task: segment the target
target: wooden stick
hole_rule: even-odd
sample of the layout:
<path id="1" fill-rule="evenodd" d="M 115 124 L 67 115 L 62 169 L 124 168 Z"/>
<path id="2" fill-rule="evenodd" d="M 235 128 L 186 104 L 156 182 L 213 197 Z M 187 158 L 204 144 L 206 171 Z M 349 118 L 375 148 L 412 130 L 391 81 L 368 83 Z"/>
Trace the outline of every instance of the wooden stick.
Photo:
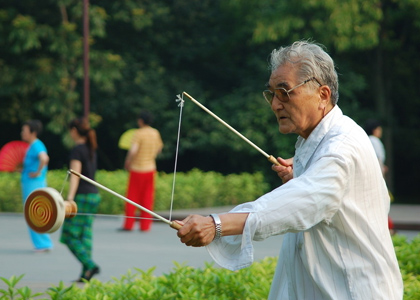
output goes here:
<path id="1" fill-rule="evenodd" d="M 188 93 L 184 92 L 182 93 L 187 96 L 187 97 L 201 108 L 212 116 L 224 125 L 250 145 L 262 154 L 272 163 L 276 165 L 280 165 L 280 164 L 274 157 L 274 156 L 268 154 L 261 149 L 231 126 L 224 121 L 211 111 L 191 96 Z"/>
<path id="2" fill-rule="evenodd" d="M 88 182 L 104 190 L 125 201 L 135 206 L 141 210 L 146 212 L 158 219 L 166 223 L 171 227 L 177 230 L 183 227 L 179 224 L 175 222 L 169 220 L 144 207 L 123 196 L 108 188 L 85 176 L 71 169 L 70 168 L 69 172 L 74 175 L 75 175 Z"/>

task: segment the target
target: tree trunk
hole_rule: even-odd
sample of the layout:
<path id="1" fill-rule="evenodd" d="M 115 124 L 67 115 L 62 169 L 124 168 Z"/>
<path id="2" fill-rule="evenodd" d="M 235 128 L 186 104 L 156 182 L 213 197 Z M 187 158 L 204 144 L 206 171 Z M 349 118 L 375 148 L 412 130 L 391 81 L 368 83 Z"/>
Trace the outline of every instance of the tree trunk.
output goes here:
<path id="1" fill-rule="evenodd" d="M 391 113 L 392 111 L 392 103 L 390 97 L 388 96 L 391 82 L 393 82 L 386 77 L 389 72 L 383 69 L 387 66 L 386 61 L 386 53 L 383 48 L 382 39 L 381 37 L 376 52 L 376 60 L 374 60 L 374 91 L 375 109 L 379 114 L 383 129 L 382 141 L 383 141 L 386 153 L 386 165 L 389 167 L 385 177 L 390 192 L 394 190 L 393 178 L 393 146 L 392 142 L 393 138 L 394 120 Z"/>

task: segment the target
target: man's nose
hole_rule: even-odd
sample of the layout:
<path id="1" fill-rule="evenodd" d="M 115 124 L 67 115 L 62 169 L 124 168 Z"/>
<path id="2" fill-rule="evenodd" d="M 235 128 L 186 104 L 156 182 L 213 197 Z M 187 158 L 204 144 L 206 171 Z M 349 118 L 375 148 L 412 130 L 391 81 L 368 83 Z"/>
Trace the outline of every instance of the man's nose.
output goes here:
<path id="1" fill-rule="evenodd" d="M 276 97 L 274 97 L 272 103 L 271 102 L 271 107 L 273 111 L 277 110 L 281 110 L 284 109 L 284 105 L 282 101 L 281 101 Z"/>

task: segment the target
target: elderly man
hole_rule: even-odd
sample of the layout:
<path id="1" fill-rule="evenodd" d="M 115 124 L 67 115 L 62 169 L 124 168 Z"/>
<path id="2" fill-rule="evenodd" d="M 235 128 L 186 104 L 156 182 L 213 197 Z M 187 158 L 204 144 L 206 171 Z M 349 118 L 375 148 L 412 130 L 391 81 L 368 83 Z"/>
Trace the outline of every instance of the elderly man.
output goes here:
<path id="1" fill-rule="evenodd" d="M 248 266 L 253 262 L 253 240 L 258 241 L 274 235 L 285 234 L 275 275 L 271 287 L 269 299 L 361 299 L 389 300 L 402 299 L 402 281 L 391 238 L 387 226 L 387 219 L 390 203 L 387 189 L 372 146 L 365 132 L 352 120 L 344 115 L 338 106 L 338 81 L 333 60 L 319 45 L 300 40 L 290 46 L 273 51 L 271 55 L 271 75 L 264 95 L 276 117 L 281 134 L 298 133 L 294 160 L 278 159 L 282 166 L 272 166 L 283 180 L 284 184 L 254 201 L 240 205 L 227 213 L 208 217 L 193 215 L 179 222 L 183 227 L 177 232 L 181 242 L 189 246 L 206 246 L 214 260 L 223 267 L 234 270 Z"/>

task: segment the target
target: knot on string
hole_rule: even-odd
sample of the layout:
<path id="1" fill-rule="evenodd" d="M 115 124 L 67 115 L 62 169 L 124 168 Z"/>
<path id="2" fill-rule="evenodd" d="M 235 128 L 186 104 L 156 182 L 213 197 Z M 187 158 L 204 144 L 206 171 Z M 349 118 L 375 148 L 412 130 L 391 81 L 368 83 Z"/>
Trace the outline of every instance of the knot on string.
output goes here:
<path id="1" fill-rule="evenodd" d="M 176 102 L 179 102 L 178 107 L 183 107 L 184 105 L 185 100 L 183 98 L 183 93 L 182 96 L 178 94 L 177 97 Z"/>

